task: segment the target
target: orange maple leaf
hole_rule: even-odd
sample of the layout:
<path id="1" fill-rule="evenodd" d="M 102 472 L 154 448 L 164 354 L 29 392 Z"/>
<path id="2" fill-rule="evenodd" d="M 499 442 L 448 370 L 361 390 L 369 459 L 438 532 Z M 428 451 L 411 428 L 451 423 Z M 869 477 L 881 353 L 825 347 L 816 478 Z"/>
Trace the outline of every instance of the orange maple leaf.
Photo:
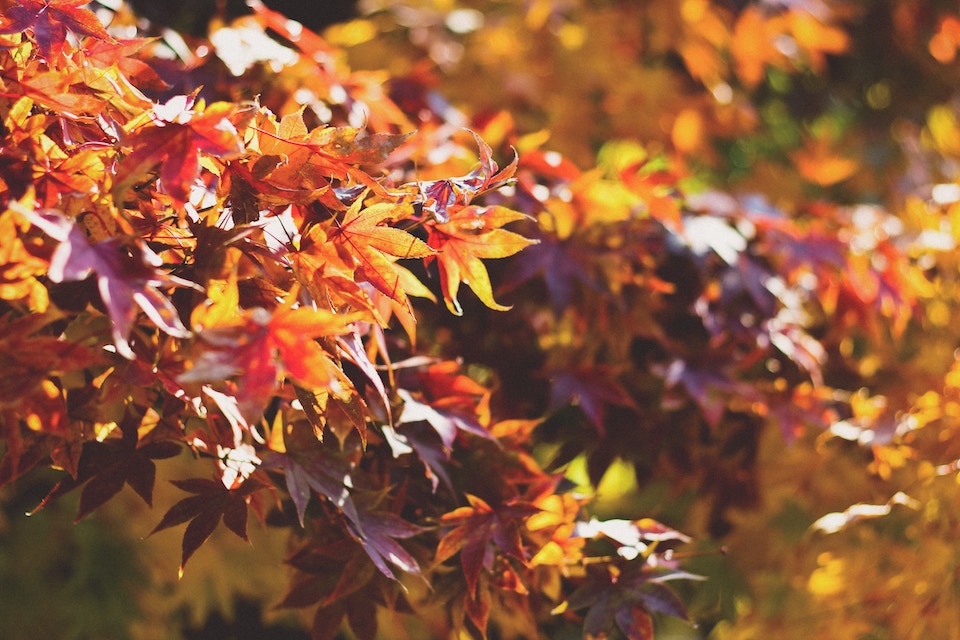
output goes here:
<path id="1" fill-rule="evenodd" d="M 343 218 L 329 236 L 330 240 L 337 244 L 341 254 L 347 253 L 347 260 L 353 260 L 360 276 L 369 282 L 378 290 L 401 304 L 406 304 L 407 299 L 400 272 L 393 263 L 398 258 L 424 258 L 434 255 L 436 251 L 414 235 L 384 223 L 410 217 L 412 206 L 403 204 L 378 203 L 364 208 L 362 202 L 363 198 L 358 198 L 345 213 Z"/>
<path id="2" fill-rule="evenodd" d="M 442 290 L 446 304 L 451 313 L 462 316 L 462 309 L 457 297 L 460 283 L 467 284 L 487 307 L 498 310 L 506 310 L 510 308 L 495 302 L 487 269 L 480 258 L 503 258 L 513 255 L 528 246 L 539 242 L 501 228 L 504 224 L 528 218 L 525 214 L 500 206 L 485 207 L 473 205 L 450 209 L 449 222 L 430 224 L 427 244 L 437 250 L 437 255 L 428 257 L 428 261 L 436 259 L 440 273 Z"/>

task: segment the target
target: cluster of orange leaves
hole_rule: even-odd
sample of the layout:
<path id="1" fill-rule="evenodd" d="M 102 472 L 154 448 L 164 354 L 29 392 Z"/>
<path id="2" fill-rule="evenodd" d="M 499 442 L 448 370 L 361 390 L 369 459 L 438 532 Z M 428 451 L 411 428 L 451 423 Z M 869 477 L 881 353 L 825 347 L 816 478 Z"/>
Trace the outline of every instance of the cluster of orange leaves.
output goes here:
<path id="1" fill-rule="evenodd" d="M 117 29 L 108 31 L 82 1 L 5 3 L 0 26 L 0 114 L 3 124 L 0 164 L 0 324 L 0 437 L 4 445 L 0 484 L 11 482 L 37 466 L 52 465 L 66 473 L 42 504 L 81 486 L 79 520 L 129 485 L 150 505 L 157 461 L 188 449 L 210 464 L 213 476 L 175 481 L 189 495 L 171 508 L 153 531 L 186 523 L 180 570 L 220 523 L 245 539 L 248 507 L 262 519 L 282 502 L 293 506 L 303 528 L 286 606 L 318 605 L 313 624 L 314 638 L 333 638 L 345 618 L 360 637 L 373 638 L 370 609 L 406 599 L 395 581 L 402 575 L 442 581 L 455 626 L 484 637 L 497 595 L 542 592 L 556 605 L 585 577 L 583 546 L 595 538 L 607 553 L 623 545 L 603 532 L 576 534 L 580 501 L 558 491 L 559 477 L 545 472 L 526 451 L 532 423 L 497 422 L 489 413 L 490 390 L 465 377 L 457 364 L 419 355 L 413 297 L 437 299 L 424 274 L 436 272 L 439 295 L 451 313 L 461 315 L 460 288 L 464 283 L 490 309 L 509 309 L 495 299 L 485 260 L 509 257 L 536 242 L 504 227 L 530 218 L 504 205 L 478 203 L 516 180 L 517 155 L 501 166 L 485 141 L 430 115 L 411 139 L 410 118 L 384 95 L 377 75 L 350 72 L 322 40 L 263 7 L 237 25 L 235 36 L 275 31 L 289 43 L 287 65 L 256 100 L 224 100 L 215 87 L 177 92 L 148 64 L 167 41 L 120 38 L 122 13 L 104 12 Z M 593 615 L 594 634 L 617 626 L 635 637 L 649 637 L 653 611 L 684 617 L 679 599 L 659 606 L 665 588 L 650 581 L 674 571 L 675 563 L 650 563 L 644 540 L 660 530 L 623 522 L 633 541 L 635 578 L 622 604 Z M 594 567 L 611 566 L 603 588 L 614 589 L 622 558 L 601 556 Z M 485 467 L 450 480 L 462 457 L 480 455 Z M 530 626 L 550 611 L 522 603 Z M 665 198 L 660 206 L 675 219 L 677 210 Z"/>

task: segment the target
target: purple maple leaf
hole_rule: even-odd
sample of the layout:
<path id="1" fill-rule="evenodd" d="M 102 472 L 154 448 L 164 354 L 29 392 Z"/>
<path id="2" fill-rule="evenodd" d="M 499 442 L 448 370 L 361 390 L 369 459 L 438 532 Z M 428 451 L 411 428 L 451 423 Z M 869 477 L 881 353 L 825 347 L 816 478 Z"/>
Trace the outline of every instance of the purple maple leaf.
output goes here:
<path id="1" fill-rule="evenodd" d="M 195 283 L 157 271 L 162 262 L 158 255 L 140 243 L 127 243 L 117 238 L 111 238 L 91 245 L 82 230 L 69 218 L 55 212 L 36 213 L 19 206 L 18 211 L 29 219 L 34 225 L 59 242 L 50 262 L 48 277 L 54 283 L 83 280 L 95 271 L 101 297 L 112 323 L 112 338 L 118 354 L 128 359 L 136 359 L 128 339 L 136 319 L 138 306 L 157 327 L 173 337 L 188 338 L 192 334 L 182 323 L 175 308 L 170 301 L 157 287 L 164 285 L 175 285 L 198 288 Z"/>

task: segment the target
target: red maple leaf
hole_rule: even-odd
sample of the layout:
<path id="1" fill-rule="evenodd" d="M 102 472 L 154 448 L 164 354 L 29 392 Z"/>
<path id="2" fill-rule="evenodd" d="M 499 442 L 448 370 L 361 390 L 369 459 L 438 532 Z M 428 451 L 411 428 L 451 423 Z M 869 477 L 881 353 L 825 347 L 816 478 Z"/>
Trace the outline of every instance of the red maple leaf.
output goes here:
<path id="1" fill-rule="evenodd" d="M 163 105 L 155 105 L 152 122 L 133 131 L 124 139 L 123 145 L 131 149 L 120 162 L 114 179 L 113 192 L 115 200 L 120 203 L 128 190 L 158 165 L 161 186 L 175 201 L 182 204 L 189 200 L 191 186 L 199 174 L 201 153 L 223 160 L 236 158 L 243 154 L 244 147 L 236 129 L 229 118 L 237 109 L 237 105 L 221 102 L 212 104 L 201 111 L 194 110 L 193 98 L 189 96 L 176 96 Z"/>
<path id="2" fill-rule="evenodd" d="M 629 394 L 617 380 L 615 373 L 608 367 L 598 365 L 582 367 L 570 370 L 560 370 L 552 372 L 551 381 L 550 406 L 554 409 L 569 403 L 580 407 L 589 419 L 599 435 L 605 435 L 604 417 L 606 405 L 615 405 L 636 409 L 636 404 Z"/>
<path id="3" fill-rule="evenodd" d="M 426 529 L 413 524 L 390 512 L 378 510 L 374 511 L 363 508 L 359 510 L 361 530 L 351 531 L 375 566 L 388 578 L 397 579 L 388 565 L 392 565 L 407 573 L 419 575 L 421 570 L 415 558 L 396 541 L 400 539 L 406 539 L 422 533 Z"/>
<path id="4" fill-rule="evenodd" d="M 441 525 L 455 527 L 441 539 L 436 552 L 435 563 L 439 564 L 460 552 L 461 563 L 468 586 L 470 594 L 476 593 L 476 585 L 482 568 L 491 569 L 495 550 L 494 545 L 504 553 L 525 563 L 527 559 L 520 536 L 520 528 L 524 519 L 540 511 L 537 507 L 521 501 L 511 500 L 494 508 L 479 497 L 468 495 L 469 506 L 460 507 L 442 516 Z"/>
<path id="5" fill-rule="evenodd" d="M 294 553 L 287 561 L 296 571 L 288 592 L 277 606 L 300 608 L 318 604 L 310 636 L 316 640 L 330 640 L 337 637 L 345 617 L 354 635 L 360 640 L 373 640 L 378 637 L 377 615 L 370 615 L 371 605 L 392 609 L 410 610 L 401 585 L 395 584 L 388 586 L 378 574 L 375 565 L 355 540 L 343 536 L 317 544 L 310 544 Z M 392 537 L 408 537 L 405 526 L 402 535 Z M 375 516 L 383 512 L 371 512 Z"/>
<path id="6" fill-rule="evenodd" d="M 528 218 L 526 215 L 501 206 L 482 207 L 473 205 L 467 206 L 454 205 L 447 210 L 449 217 L 447 222 L 429 225 L 428 245 L 437 251 L 436 255 L 427 257 L 427 261 L 436 260 L 439 268 L 441 284 L 445 302 L 451 313 L 461 316 L 463 312 L 457 297 L 461 282 L 467 284 L 487 307 L 498 310 L 506 310 L 510 308 L 496 302 L 493 296 L 492 287 L 486 267 L 480 259 L 501 258 L 508 257 L 537 242 L 501 228 L 504 224 Z"/>
<path id="7" fill-rule="evenodd" d="M 325 497 L 340 510 L 349 521 L 353 522 L 358 530 L 361 528 L 360 517 L 350 494 L 349 488 L 352 469 L 348 462 L 327 450 L 321 443 L 300 438 L 296 446 L 283 453 L 272 451 L 264 457 L 263 469 L 283 468 L 288 492 L 294 504 L 301 526 L 303 526 L 305 513 L 312 491 Z"/>
<path id="8" fill-rule="evenodd" d="M 449 452 L 459 431 L 471 433 L 479 437 L 492 440 L 493 438 L 484 426 L 489 420 L 489 403 L 490 391 L 469 377 L 460 373 L 460 365 L 452 360 L 429 365 L 418 375 L 424 402 L 418 400 L 405 390 L 399 390 L 399 395 L 404 401 L 403 411 L 397 424 L 423 422 L 428 423 L 441 439 L 445 450 Z"/>
<path id="9" fill-rule="evenodd" d="M 13 34 L 32 30 L 40 53 L 49 64 L 61 54 L 69 30 L 77 36 L 86 36 L 112 43 L 116 42 L 106 31 L 95 14 L 90 10 L 81 8 L 90 0 L 19 0 L 19 3 L 8 9 L 0 18 L 0 35 Z"/>
<path id="10" fill-rule="evenodd" d="M 387 195 L 386 189 L 370 176 L 361 166 L 382 164 L 392 152 L 406 141 L 410 134 L 369 134 L 366 130 L 349 127 L 319 127 L 309 131 L 300 112 L 285 114 L 278 123 L 271 115 L 253 129 L 261 135 L 254 145 L 262 155 L 261 160 L 252 169 L 270 184 L 293 192 L 307 188 L 317 190 L 329 186 L 329 180 L 349 181 L 366 186 L 379 195 Z"/>
<path id="11" fill-rule="evenodd" d="M 98 354 L 87 347 L 58 337 L 41 335 L 40 330 L 53 319 L 48 315 L 32 315 L 15 319 L 9 314 L 0 317 L 0 386 L 0 407 L 13 407 L 31 400 L 31 396 L 37 392 L 44 380 L 97 362 Z"/>
<path id="12" fill-rule="evenodd" d="M 618 629 L 628 640 L 652 640 L 654 636 L 652 614 L 659 613 L 685 620 L 690 619 L 685 606 L 675 593 L 662 583 L 678 579 L 701 579 L 694 575 L 678 570 L 652 570 L 639 561 L 619 566 L 608 565 L 587 567 L 587 581 L 573 592 L 560 608 L 574 610 L 587 609 L 584 622 L 584 631 L 587 637 L 594 638 L 608 637 L 616 634 Z"/>
<path id="13" fill-rule="evenodd" d="M 75 477 L 68 477 L 58 482 L 32 513 L 38 511 L 53 500 L 84 484 L 76 520 L 78 521 L 113 497 L 127 484 L 141 497 L 148 506 L 152 506 L 152 494 L 155 480 L 156 468 L 153 460 L 171 458 L 180 453 L 181 447 L 176 441 L 160 440 L 142 445 L 138 444 L 138 420 L 129 414 L 120 426 L 123 437 L 102 442 L 92 441 L 84 444 Z"/>
<path id="14" fill-rule="evenodd" d="M 314 338 L 347 333 L 359 314 L 337 314 L 331 311 L 306 307 L 294 308 L 283 306 L 271 311 L 258 307 L 228 318 L 223 325 L 205 329 L 198 334 L 207 347 L 189 370 L 178 378 L 183 383 L 199 382 L 204 383 L 222 381 L 231 376 L 238 375 L 236 395 L 240 412 L 248 422 L 256 422 L 280 380 L 287 376 L 310 390 L 324 389 L 337 377 L 336 368 L 328 353 Z"/>
<path id="15" fill-rule="evenodd" d="M 121 41 L 103 40 L 92 43 L 85 51 L 86 58 L 101 68 L 108 68 L 114 64 L 138 89 L 147 89 L 162 90 L 168 88 L 167 83 L 162 80 L 154 69 L 149 64 L 133 56 L 151 42 L 152 38 L 136 38 Z"/>

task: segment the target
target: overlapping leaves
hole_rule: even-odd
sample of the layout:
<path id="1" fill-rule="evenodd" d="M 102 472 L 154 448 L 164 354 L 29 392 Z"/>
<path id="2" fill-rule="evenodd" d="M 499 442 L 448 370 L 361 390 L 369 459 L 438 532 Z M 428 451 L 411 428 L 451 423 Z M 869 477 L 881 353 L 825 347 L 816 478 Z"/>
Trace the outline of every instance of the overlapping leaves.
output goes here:
<path id="1" fill-rule="evenodd" d="M 72 0 L 28 1 L 4 13 L 0 34 L 13 34 L 0 49 L 4 86 L 0 230 L 10 234 L 2 258 L 0 359 L 12 367 L 0 382 L 12 397 L 0 398 L 0 433 L 5 443 L 0 475 L 4 482 L 46 463 L 69 472 L 43 503 L 79 488 L 81 518 L 129 486 L 150 505 L 158 461 L 188 448 L 214 473 L 172 482 L 187 494 L 161 516 L 152 533 L 183 525 L 180 572 L 220 524 L 246 541 L 249 510 L 264 516 L 270 502 L 287 503 L 286 517 L 306 545 L 290 562 L 300 573 L 283 605 L 317 605 L 313 635 L 332 638 L 344 619 L 364 639 L 375 634 L 372 601 L 388 607 L 401 601 L 399 583 L 456 571 L 467 593 L 455 603 L 482 636 L 495 609 L 494 590 L 527 596 L 545 571 L 558 577 L 562 562 L 529 564 L 551 540 L 524 527 L 542 508 L 523 497 L 532 484 L 551 494 L 558 481 L 541 470 L 521 440 L 505 444 L 492 435 L 491 387 L 467 375 L 463 363 L 422 358 L 414 348 L 417 315 L 409 297 L 436 298 L 432 285 L 453 314 L 462 314 L 460 285 L 465 283 L 488 309 L 501 310 L 485 260 L 508 258 L 536 242 L 507 227 L 532 220 L 496 195 L 516 178 L 520 159 L 506 144 L 494 150 L 477 133 L 430 127 L 413 136 L 403 110 L 375 90 L 375 79 L 339 67 L 319 37 L 295 30 L 261 6 L 256 16 L 301 49 L 285 74 L 307 73 L 328 82 L 331 96 L 349 90 L 381 100 L 372 109 L 369 131 L 344 110 L 354 96 L 320 105 L 300 91 L 307 106 L 274 113 L 276 73 L 263 89 L 263 102 L 235 103 L 217 82 L 183 95 L 181 86 L 154 102 L 166 83 L 144 63 L 159 44 L 147 40 L 115 41 L 93 13 Z M 571 531 L 577 509 L 561 509 L 546 530 Z M 421 151 L 441 144 L 456 150 L 449 165 Z M 503 168 L 493 158 L 501 151 L 514 156 Z M 393 318 L 398 318 L 407 338 L 396 335 Z M 186 79 L 197 69 L 177 66 Z"/>

